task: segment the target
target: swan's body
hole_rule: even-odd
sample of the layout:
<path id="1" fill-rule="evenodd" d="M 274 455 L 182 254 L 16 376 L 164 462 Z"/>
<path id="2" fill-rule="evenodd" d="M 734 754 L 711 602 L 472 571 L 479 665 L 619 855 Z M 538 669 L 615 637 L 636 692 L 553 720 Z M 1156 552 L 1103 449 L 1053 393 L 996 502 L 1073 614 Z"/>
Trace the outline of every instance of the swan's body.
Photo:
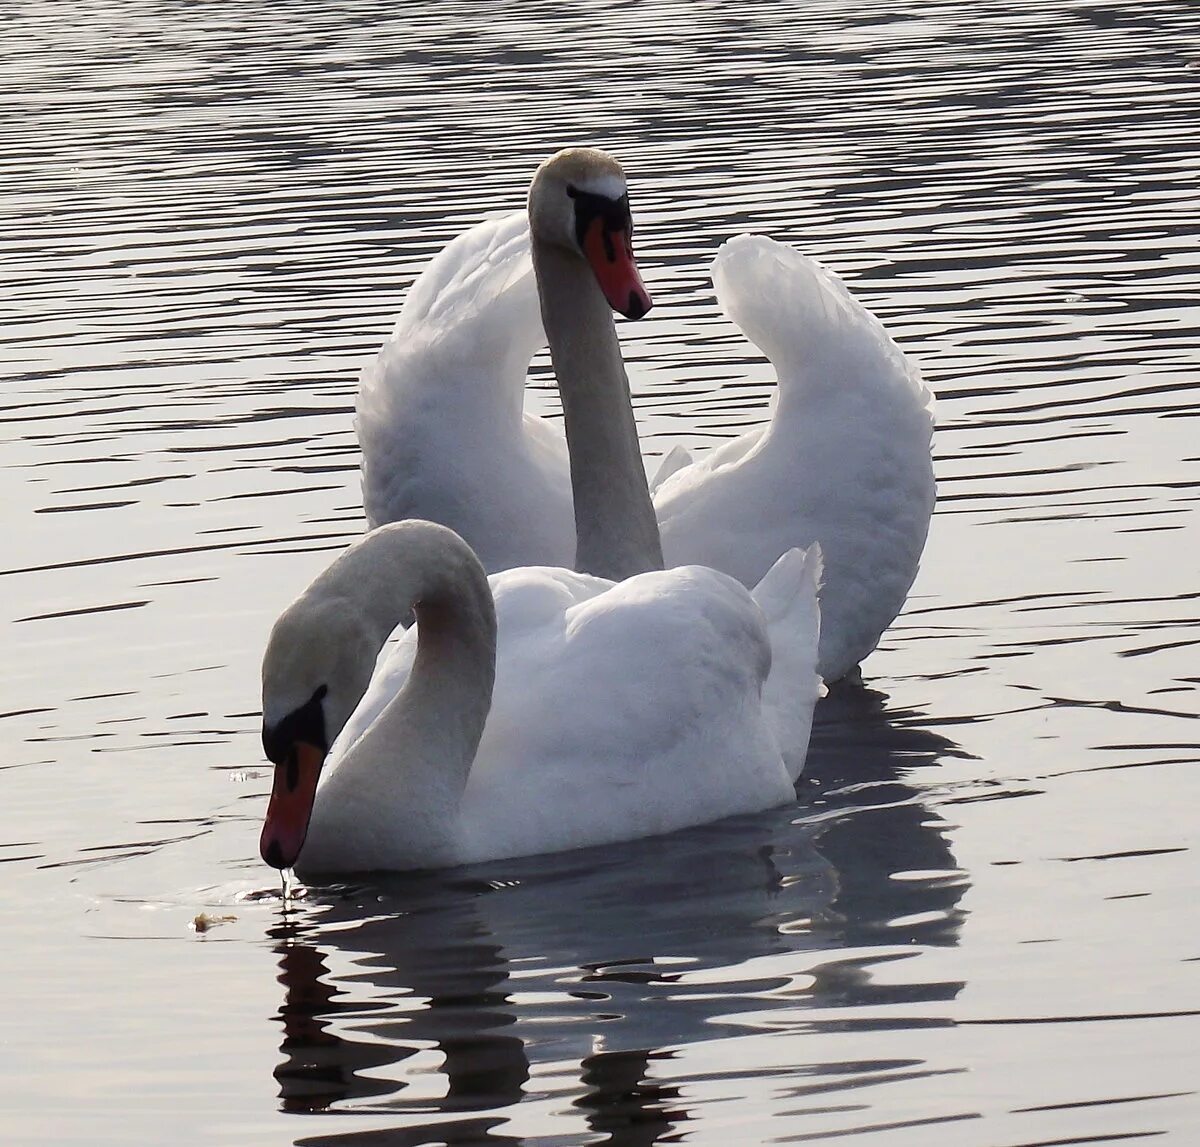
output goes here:
<path id="1" fill-rule="evenodd" d="M 264 664 L 264 720 L 275 728 L 325 685 L 321 703 L 330 714 L 354 710 L 332 745 L 296 867 L 307 873 L 440 866 L 580 847 L 642 837 L 790 801 L 819 686 L 814 670 L 817 636 L 814 558 L 790 554 L 778 573 L 792 589 L 788 606 L 772 623 L 790 629 L 789 649 L 807 648 L 807 664 L 777 665 L 770 684 L 771 642 L 765 617 L 784 597 L 758 605 L 740 583 L 709 569 L 686 567 L 637 575 L 619 584 L 561 569 L 525 568 L 494 575 L 489 579 L 461 539 L 441 526 L 409 521 L 374 530 L 339 558 L 277 622 Z M 361 684 L 389 630 L 415 604 L 417 621 L 381 664 L 360 702 Z M 773 687 L 790 701 L 777 713 L 761 696 Z M 780 735 L 796 740 L 802 731 L 803 746 L 786 761 Z"/>
<path id="2" fill-rule="evenodd" d="M 774 364 L 780 382 L 772 420 L 692 463 L 682 451 L 671 454 L 656 479 L 653 498 L 666 566 L 693 563 L 713 566 L 752 587 L 784 550 L 820 542 L 825 562 L 820 670 L 827 681 L 842 677 L 870 652 L 902 606 L 917 570 L 933 506 L 932 395 L 877 320 L 819 263 L 764 237 L 741 237 L 723 245 L 714 263 L 714 281 L 721 306 Z M 545 340 L 521 214 L 481 223 L 442 251 L 415 284 L 392 337 L 363 376 L 356 422 L 363 448 L 364 500 L 371 525 L 414 514 L 458 527 L 490 571 L 573 552 L 574 538 L 565 448 L 548 424 L 520 413 L 527 361 Z M 472 405 L 485 412 L 486 443 L 477 430 Z"/>
<path id="3" fill-rule="evenodd" d="M 615 161 L 597 152 L 570 148 L 546 162 L 532 181 L 529 211 L 538 294 L 563 401 L 575 522 L 575 571 L 520 567 L 487 580 L 483 565 L 457 533 L 426 521 L 403 521 L 378 528 L 343 553 L 279 619 L 263 663 L 263 742 L 277 769 L 260 848 L 269 864 L 312 872 L 428 867 L 570 848 L 650 835 L 788 801 L 805 756 L 819 681 L 817 673 L 819 554 L 788 550 L 752 594 L 732 577 L 697 566 L 663 571 L 658 530 L 640 457 L 627 384 L 609 306 L 637 318 L 651 306 L 633 261 L 624 177 Z M 370 685 L 377 658 L 391 631 L 412 613 L 417 623 Z M 568 328 L 564 311 L 584 320 Z"/>

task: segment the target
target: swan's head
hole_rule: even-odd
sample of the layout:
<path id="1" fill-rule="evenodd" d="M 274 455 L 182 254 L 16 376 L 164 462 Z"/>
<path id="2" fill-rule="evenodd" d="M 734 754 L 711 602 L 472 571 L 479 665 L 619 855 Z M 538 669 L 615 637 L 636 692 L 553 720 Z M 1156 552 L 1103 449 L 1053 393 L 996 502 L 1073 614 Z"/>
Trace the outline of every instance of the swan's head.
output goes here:
<path id="1" fill-rule="evenodd" d="M 584 259 L 590 266 L 601 289 L 612 308 L 628 318 L 640 318 L 651 308 L 651 300 L 638 272 L 631 243 L 633 228 L 624 172 L 615 159 L 601 151 L 589 148 L 570 148 L 556 153 L 540 166 L 531 185 L 529 199 L 530 229 L 535 240 L 570 252 Z"/>
<path id="2" fill-rule="evenodd" d="M 369 684 L 379 646 L 365 625 L 356 620 L 356 608 L 345 599 L 313 597 L 302 596 L 280 616 L 270 635 L 263 663 L 263 747 L 275 767 L 272 791 L 260 840 L 260 852 L 266 863 L 281 869 L 294 865 L 305 840 L 320 774 L 329 748 L 349 718 Z"/>

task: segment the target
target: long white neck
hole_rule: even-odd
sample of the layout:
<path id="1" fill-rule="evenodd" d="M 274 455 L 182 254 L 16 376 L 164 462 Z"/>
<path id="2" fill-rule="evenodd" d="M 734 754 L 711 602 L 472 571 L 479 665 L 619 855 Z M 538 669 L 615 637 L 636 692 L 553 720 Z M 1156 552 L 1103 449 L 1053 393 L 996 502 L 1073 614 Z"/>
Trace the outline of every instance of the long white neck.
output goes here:
<path id="1" fill-rule="evenodd" d="M 628 383 L 610 309 L 590 269 L 583 260 L 534 236 L 530 238 L 543 320 L 562 401 L 569 452 L 577 537 L 576 566 L 577 570 L 619 581 L 638 573 L 663 568 L 661 541 L 641 457 Z"/>
<path id="2" fill-rule="evenodd" d="M 397 861 L 437 864 L 454 861 L 456 813 L 489 712 L 495 671 L 496 624 L 493 600 L 484 570 L 470 548 L 453 532 L 426 522 L 408 521 L 379 528 L 359 544 L 360 554 L 370 547 L 369 560 L 355 564 L 353 598 L 371 620 L 388 633 L 412 610 L 417 624 L 417 653 L 406 684 L 346 753 L 320 792 L 303 860 L 311 865 L 325 848 L 334 847 L 344 856 L 357 836 L 376 861 L 384 847 L 395 849 Z"/>

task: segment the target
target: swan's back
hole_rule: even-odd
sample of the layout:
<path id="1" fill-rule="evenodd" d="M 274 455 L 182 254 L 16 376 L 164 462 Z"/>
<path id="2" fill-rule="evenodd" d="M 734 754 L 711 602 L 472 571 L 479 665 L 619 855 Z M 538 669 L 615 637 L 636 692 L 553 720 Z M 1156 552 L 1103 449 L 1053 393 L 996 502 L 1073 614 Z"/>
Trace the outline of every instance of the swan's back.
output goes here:
<path id="1" fill-rule="evenodd" d="M 517 570 L 492 578 L 500 627 L 497 679 L 492 708 L 466 791 L 462 810 L 466 859 L 564 849 L 649 835 L 783 803 L 792 797 L 791 782 L 760 698 L 772 659 L 762 614 L 742 586 L 712 570 L 685 568 L 639 575 L 615 586 L 563 570 Z M 534 606 L 535 580 L 541 578 L 544 609 Z"/>
<path id="2" fill-rule="evenodd" d="M 530 256 L 525 215 L 519 212 L 472 227 L 439 252 L 410 288 L 393 332 L 363 372 L 356 401 L 356 429 L 362 451 L 364 507 L 370 527 L 406 518 L 425 518 L 451 527 L 468 541 L 489 571 L 530 563 L 569 564 L 574 552 L 574 526 L 568 487 L 565 443 L 548 426 L 521 413 L 529 359 L 545 343 Z"/>
<path id="3" fill-rule="evenodd" d="M 561 850 L 652 835 L 787 802 L 803 761 L 819 686 L 815 672 L 817 633 L 815 583 L 820 567 L 817 552 L 785 554 L 753 596 L 736 581 L 711 569 L 688 567 L 642 574 L 618 584 L 560 568 L 533 567 L 510 570 L 489 578 L 497 616 L 497 663 L 491 710 L 467 782 L 455 830 L 457 860 L 469 861 Z M 363 737 L 400 692 L 412 670 L 418 635 L 414 628 L 403 635 L 382 660 L 364 697 L 331 750 L 326 776 L 335 776 L 350 755 L 357 775 L 390 777 L 402 764 L 405 746 L 368 746 Z M 380 800 L 359 828 L 381 839 L 404 832 L 405 811 Z M 379 792 L 404 791 L 385 779 Z"/>
<path id="4" fill-rule="evenodd" d="M 783 551 L 819 542 L 823 553 L 821 672 L 830 680 L 842 676 L 870 652 L 901 607 L 915 576 L 933 506 L 934 488 L 930 450 L 933 399 L 917 372 L 873 315 L 857 302 L 834 272 L 791 248 L 760 236 L 742 236 L 723 245 L 712 270 L 720 302 L 750 340 L 770 358 L 779 380 L 772 424 L 723 447 L 667 479 L 655 495 L 667 564 L 694 562 L 712 565 L 753 586 Z"/>

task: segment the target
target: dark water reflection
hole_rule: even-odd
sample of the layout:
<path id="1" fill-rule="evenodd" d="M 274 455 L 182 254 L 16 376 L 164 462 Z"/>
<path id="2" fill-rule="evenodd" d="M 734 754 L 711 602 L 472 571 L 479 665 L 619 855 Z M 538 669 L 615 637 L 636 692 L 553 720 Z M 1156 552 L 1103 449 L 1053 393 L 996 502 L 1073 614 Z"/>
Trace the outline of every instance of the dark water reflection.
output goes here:
<path id="1" fill-rule="evenodd" d="M 938 819 L 902 779 L 905 767 L 958 752 L 952 742 L 919 728 L 919 714 L 888 714 L 880 694 L 845 685 L 822 704 L 806 805 L 620 847 L 484 865 L 351 888 L 316 890 L 273 929 L 283 989 L 281 1062 L 275 1069 L 283 1111 L 391 1113 L 405 1120 L 393 1130 L 304 1136 L 304 1144 L 427 1142 L 432 1133 L 449 1143 L 514 1141 L 476 1118 L 444 1123 L 443 1115 L 502 1110 L 529 1099 L 569 1103 L 587 1129 L 621 1144 L 651 1144 L 691 1120 L 676 1059 L 679 1047 L 766 1031 L 809 1036 L 827 1030 L 920 1027 L 950 1022 L 930 1015 L 896 1017 L 889 1006 L 954 1000 L 961 982 L 879 982 L 875 969 L 912 956 L 914 946 L 956 944 L 967 875 L 958 871 Z M 830 1063 L 802 1060 L 762 1071 L 775 1087 L 818 1088 L 826 1096 L 931 1072 L 916 1058 Z M 554 1089 L 543 1091 L 546 1065 L 553 1065 Z"/>

